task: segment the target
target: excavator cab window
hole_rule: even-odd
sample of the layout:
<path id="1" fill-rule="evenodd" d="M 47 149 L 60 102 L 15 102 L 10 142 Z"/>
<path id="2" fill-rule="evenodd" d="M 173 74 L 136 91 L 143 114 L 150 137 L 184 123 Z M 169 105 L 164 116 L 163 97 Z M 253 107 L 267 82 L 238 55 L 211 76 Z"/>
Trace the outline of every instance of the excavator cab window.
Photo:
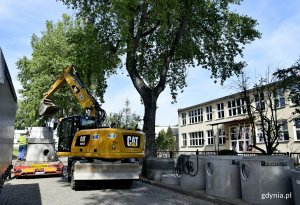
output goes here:
<path id="1" fill-rule="evenodd" d="M 81 117 L 80 120 L 80 130 L 87 129 L 94 129 L 96 128 L 96 124 L 95 119 L 94 117 Z"/>
<path id="2" fill-rule="evenodd" d="M 72 142 L 76 132 L 80 130 L 80 117 L 76 116 L 72 117 L 66 118 L 62 120 L 58 129 L 58 135 L 59 139 L 58 144 L 58 151 L 61 152 L 70 152 L 71 150 L 71 148 Z"/>

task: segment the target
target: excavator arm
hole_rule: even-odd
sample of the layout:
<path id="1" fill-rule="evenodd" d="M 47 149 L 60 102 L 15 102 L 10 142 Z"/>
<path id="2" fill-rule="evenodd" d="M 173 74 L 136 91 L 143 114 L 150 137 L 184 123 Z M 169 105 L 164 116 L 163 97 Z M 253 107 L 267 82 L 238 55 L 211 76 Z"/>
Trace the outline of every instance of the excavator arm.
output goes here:
<path id="1" fill-rule="evenodd" d="M 96 126 L 100 128 L 106 116 L 106 112 L 102 109 L 97 101 L 88 91 L 85 87 L 79 75 L 76 71 L 73 65 L 72 65 L 65 68 L 63 72 L 60 76 L 52 85 L 48 91 L 43 94 L 43 98 L 40 103 L 39 113 L 40 115 L 49 116 L 55 114 L 59 110 L 57 106 L 49 99 L 62 85 L 67 84 L 71 89 L 73 93 L 77 99 L 81 107 L 87 111 L 88 115 L 96 118 Z"/>

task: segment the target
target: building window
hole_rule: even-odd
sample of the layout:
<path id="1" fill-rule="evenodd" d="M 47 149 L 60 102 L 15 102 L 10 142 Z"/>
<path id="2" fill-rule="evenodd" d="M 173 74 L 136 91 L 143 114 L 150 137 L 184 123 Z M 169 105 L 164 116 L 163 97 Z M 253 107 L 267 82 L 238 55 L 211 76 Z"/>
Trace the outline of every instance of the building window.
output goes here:
<path id="1" fill-rule="evenodd" d="M 206 117 L 207 121 L 211 121 L 212 119 L 212 106 L 207 106 L 206 109 Z"/>
<path id="2" fill-rule="evenodd" d="M 233 140 L 237 140 L 238 136 L 238 132 L 237 127 L 231 127 L 230 130 L 230 139 Z"/>
<path id="3" fill-rule="evenodd" d="M 198 122 L 203 122 L 203 109 L 201 108 L 199 109 L 193 110 L 188 112 L 189 114 L 189 124 L 200 123 Z"/>
<path id="4" fill-rule="evenodd" d="M 222 145 L 226 143 L 225 138 L 225 129 L 218 129 L 219 144 Z"/>
<path id="5" fill-rule="evenodd" d="M 279 132 L 279 141 L 289 141 L 288 125 L 287 120 L 280 120 L 282 121 L 278 121 L 279 127 L 280 125 Z"/>
<path id="6" fill-rule="evenodd" d="M 256 109 L 259 110 L 265 110 L 264 94 L 265 93 L 261 93 L 259 94 L 255 94 L 255 101 Z"/>
<path id="7" fill-rule="evenodd" d="M 289 141 L 288 125 L 287 120 L 282 120 L 277 122 L 279 126 L 279 133 L 278 141 L 281 142 L 285 141 Z M 257 128 L 256 135 L 256 142 L 259 143 L 264 143 L 263 132 L 263 128 L 261 124 L 257 124 L 256 127 Z M 265 131 L 269 128 L 265 127 Z M 266 137 L 267 139 L 267 136 Z"/>
<path id="8" fill-rule="evenodd" d="M 274 97 L 275 103 L 276 108 L 284 108 L 285 106 L 285 102 L 284 89 L 277 89 L 279 90 L 275 91 Z"/>
<path id="9" fill-rule="evenodd" d="M 203 131 L 199 131 L 201 132 L 195 132 L 189 133 L 190 141 L 190 146 L 200 146 L 204 145 L 204 136 Z"/>
<path id="10" fill-rule="evenodd" d="M 217 105 L 217 118 L 219 119 L 223 119 L 224 117 L 224 103 L 220 103 L 218 104 Z"/>
<path id="11" fill-rule="evenodd" d="M 238 152 L 242 152 L 249 151 L 250 147 L 249 148 L 250 142 L 250 138 L 249 140 L 250 132 L 250 127 L 247 125 L 243 126 L 236 126 L 230 127 L 230 133 L 231 149 L 232 149 Z"/>
<path id="12" fill-rule="evenodd" d="M 183 133 L 182 136 L 182 146 L 185 147 L 187 146 L 187 137 L 186 133 Z"/>
<path id="13" fill-rule="evenodd" d="M 183 126 L 186 125 L 186 113 L 182 113 L 181 115 L 182 119 L 182 124 Z"/>
<path id="14" fill-rule="evenodd" d="M 246 104 L 244 99 L 235 99 L 237 100 L 228 101 L 228 108 L 229 116 L 235 116 L 243 114 L 247 113 L 246 112 Z"/>
<path id="15" fill-rule="evenodd" d="M 263 134 L 263 126 L 262 128 L 261 124 L 256 124 L 256 142 L 259 143 L 264 143 Z"/>
<path id="16" fill-rule="evenodd" d="M 209 145 L 213 145 L 214 143 L 214 141 L 213 130 L 207 130 L 207 144 Z"/>
<path id="17" fill-rule="evenodd" d="M 296 138 L 295 140 L 297 141 L 300 141 L 300 119 L 296 119 L 295 121 L 295 125 L 296 135 L 295 134 Z"/>

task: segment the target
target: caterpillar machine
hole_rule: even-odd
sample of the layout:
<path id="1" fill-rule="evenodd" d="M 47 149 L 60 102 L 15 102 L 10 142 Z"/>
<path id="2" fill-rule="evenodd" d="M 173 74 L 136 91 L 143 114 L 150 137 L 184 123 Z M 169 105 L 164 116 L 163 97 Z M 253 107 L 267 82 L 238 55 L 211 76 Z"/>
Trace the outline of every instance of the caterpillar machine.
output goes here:
<path id="1" fill-rule="evenodd" d="M 68 84 L 79 103 L 81 107 L 87 111 L 88 116 L 74 116 L 66 117 L 61 119 L 57 129 L 58 141 L 58 150 L 57 155 L 60 157 L 68 157 L 68 179 L 71 183 L 71 188 L 75 190 L 82 185 L 81 181 L 92 180 L 120 180 L 126 184 L 130 185 L 132 181 L 138 179 L 141 171 L 138 160 L 144 157 L 145 141 L 145 134 L 136 128 L 120 128 L 106 127 L 102 126 L 106 116 L 105 112 L 100 106 L 95 98 L 88 92 L 73 65 L 65 68 L 63 72 L 57 80 L 52 85 L 48 91 L 43 94 L 39 110 L 39 115 L 50 116 L 57 112 L 59 108 L 49 99 L 63 84 Z"/>

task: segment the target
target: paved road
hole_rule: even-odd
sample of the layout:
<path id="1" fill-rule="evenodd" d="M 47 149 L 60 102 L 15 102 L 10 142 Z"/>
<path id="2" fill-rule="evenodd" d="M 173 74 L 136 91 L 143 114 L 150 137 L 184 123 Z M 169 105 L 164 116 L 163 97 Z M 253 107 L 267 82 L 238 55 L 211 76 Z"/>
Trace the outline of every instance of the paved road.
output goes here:
<path id="1" fill-rule="evenodd" d="M 213 205 L 213 203 L 204 201 L 198 198 L 195 198 L 181 194 L 172 191 L 139 181 L 134 182 L 131 188 L 123 188 L 118 184 L 105 183 L 101 185 L 93 184 L 86 190 L 75 191 L 71 190 L 70 185 L 66 177 L 40 177 L 38 178 L 34 178 L 12 179 L 6 183 L 0 192 L 0 205 L 96 205 L 100 204 L 105 205 L 135 205 L 147 204 L 152 205 L 183 205 L 187 204 L 192 205 Z"/>

